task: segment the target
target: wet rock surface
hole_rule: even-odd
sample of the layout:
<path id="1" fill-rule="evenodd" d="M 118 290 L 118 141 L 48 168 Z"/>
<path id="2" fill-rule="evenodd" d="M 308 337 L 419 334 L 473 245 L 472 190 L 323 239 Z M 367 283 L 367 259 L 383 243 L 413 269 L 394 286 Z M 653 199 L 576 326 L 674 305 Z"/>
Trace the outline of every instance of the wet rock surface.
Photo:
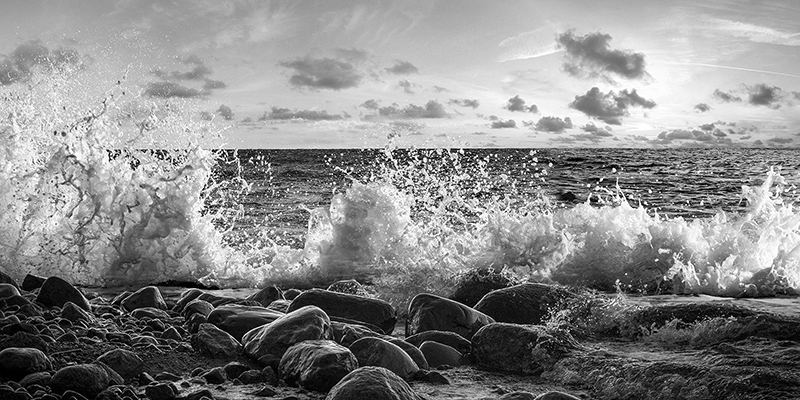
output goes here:
<path id="1" fill-rule="evenodd" d="M 358 398 L 441 399 L 720 399 L 739 398 L 794 399 L 800 391 L 800 351 L 798 331 L 800 311 L 794 315 L 767 312 L 746 302 L 716 301 L 674 297 L 654 305 L 599 295 L 587 299 L 573 298 L 549 308 L 544 325 L 479 321 L 469 306 L 425 294 L 424 306 L 434 305 L 422 318 L 418 308 L 408 315 L 409 325 L 426 328 L 403 339 L 401 319 L 391 337 L 355 321 L 331 321 L 323 309 L 309 305 L 285 314 L 264 307 L 279 291 L 205 291 L 198 289 L 149 287 L 144 290 L 84 290 L 50 279 L 50 292 L 39 300 L 46 278 L 32 292 L 8 282 L 9 296 L 0 299 L 0 399 L 199 400 L 230 400 L 256 398 L 295 399 Z M 208 317 L 216 310 L 218 315 L 267 310 L 272 316 L 242 335 L 251 343 L 251 352 L 229 333 L 210 322 Z M 372 293 L 356 282 L 344 282 L 330 288 L 365 295 Z M 138 291 L 146 295 L 132 311 L 121 305 Z M 201 340 L 208 331 L 216 334 Z"/>

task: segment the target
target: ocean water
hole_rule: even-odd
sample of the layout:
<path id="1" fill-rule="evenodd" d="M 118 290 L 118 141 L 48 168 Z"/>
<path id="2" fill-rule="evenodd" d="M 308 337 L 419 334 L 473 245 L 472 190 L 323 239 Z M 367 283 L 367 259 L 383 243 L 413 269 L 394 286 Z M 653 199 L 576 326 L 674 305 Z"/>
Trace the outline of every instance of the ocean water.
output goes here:
<path id="1" fill-rule="evenodd" d="M 82 97 L 73 95 L 80 80 L 69 74 L 50 74 L 24 86 L 3 88 L 0 118 L 0 266 L 19 280 L 27 273 L 64 276 L 78 284 L 93 286 L 139 285 L 177 279 L 227 287 L 258 287 L 270 284 L 309 286 L 354 277 L 372 283 L 383 297 L 400 304 L 418 292 L 446 293 L 460 274 L 483 267 L 503 270 L 519 279 L 590 286 L 601 290 L 652 293 L 701 293 L 725 296 L 773 296 L 800 291 L 800 213 L 797 209 L 800 159 L 789 149 L 399 149 L 390 138 L 382 150 L 212 150 L 224 144 L 225 129 L 198 117 L 198 112 L 186 103 L 136 97 L 121 82 L 102 93 Z"/>

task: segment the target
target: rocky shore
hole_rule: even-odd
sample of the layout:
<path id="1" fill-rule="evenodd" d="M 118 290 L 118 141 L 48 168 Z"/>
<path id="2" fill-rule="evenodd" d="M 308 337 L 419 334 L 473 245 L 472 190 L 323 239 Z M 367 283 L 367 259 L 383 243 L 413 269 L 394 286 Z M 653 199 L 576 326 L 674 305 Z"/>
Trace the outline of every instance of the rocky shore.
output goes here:
<path id="1" fill-rule="evenodd" d="M 354 281 L 340 281 L 324 289 L 282 289 L 275 286 L 233 294 L 224 291 L 152 286 L 118 292 L 83 290 L 60 278 L 28 276 L 19 284 L 3 273 L 0 290 L 0 400 L 98 399 L 207 400 L 264 398 L 285 399 L 494 399 L 513 400 L 536 399 L 800 399 L 800 318 L 719 301 L 670 303 L 657 305 L 632 304 L 581 289 L 531 283 L 516 284 L 489 279 L 464 279 L 449 298 L 418 293 L 403 310 L 375 297 L 368 288 Z"/>

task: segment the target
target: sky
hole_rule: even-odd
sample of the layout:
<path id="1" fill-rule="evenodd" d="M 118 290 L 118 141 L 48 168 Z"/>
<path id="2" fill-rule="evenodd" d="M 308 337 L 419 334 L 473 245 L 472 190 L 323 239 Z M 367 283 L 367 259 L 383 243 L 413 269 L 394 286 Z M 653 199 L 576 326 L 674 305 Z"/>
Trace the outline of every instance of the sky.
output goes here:
<path id="1" fill-rule="evenodd" d="M 113 81 L 123 74 L 139 96 L 158 102 L 188 102 L 199 111 L 197 115 L 225 128 L 227 147 L 276 148 L 382 147 L 389 141 L 412 146 L 525 147 L 800 147 L 800 4 L 795 0 L 485 0 L 358 1 L 350 0 L 287 1 L 157 0 L 4 0 L 0 6 L 0 86 L 24 84 L 44 56 L 49 63 L 80 64 L 99 82 Z"/>

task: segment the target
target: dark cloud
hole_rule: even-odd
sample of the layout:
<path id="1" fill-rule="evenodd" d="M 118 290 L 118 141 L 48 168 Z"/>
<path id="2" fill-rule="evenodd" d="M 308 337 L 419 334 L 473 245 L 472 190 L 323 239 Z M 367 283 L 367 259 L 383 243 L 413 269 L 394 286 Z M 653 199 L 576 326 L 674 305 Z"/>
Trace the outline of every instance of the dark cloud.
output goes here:
<path id="1" fill-rule="evenodd" d="M 144 94 L 151 97 L 170 98 L 176 97 L 179 98 L 189 98 L 200 97 L 208 94 L 207 91 L 190 88 L 174 82 L 161 81 L 159 82 L 154 82 L 148 83 L 145 89 Z"/>
<path id="2" fill-rule="evenodd" d="M 443 105 L 435 100 L 430 100 L 423 106 L 412 104 L 402 108 L 398 105 L 396 103 L 385 107 L 380 107 L 377 109 L 378 113 L 377 115 L 369 116 L 366 118 L 383 117 L 393 119 L 444 118 L 448 117 Z"/>
<path id="3" fill-rule="evenodd" d="M 374 99 L 369 99 L 359 106 L 369 110 L 377 110 L 379 107 L 379 101 Z"/>
<path id="4" fill-rule="evenodd" d="M 707 124 L 703 124 L 699 126 L 700 129 L 706 131 L 710 131 L 714 130 L 715 126 L 715 124 L 714 123 L 711 123 Z"/>
<path id="5" fill-rule="evenodd" d="M 595 125 L 590 123 L 581 127 L 582 130 L 592 135 L 602 137 L 609 137 L 614 135 L 610 131 L 610 127 L 604 128 L 598 127 Z"/>
<path id="6" fill-rule="evenodd" d="M 491 124 L 491 128 L 494 129 L 515 128 L 517 128 L 516 121 L 512 119 L 506 120 L 499 119 L 494 121 Z"/>
<path id="7" fill-rule="evenodd" d="M 709 111 L 712 109 L 708 104 L 704 103 L 698 103 L 692 108 L 695 110 L 700 113 Z"/>
<path id="8" fill-rule="evenodd" d="M 407 80 L 403 79 L 398 82 L 398 87 L 402 88 L 404 92 L 409 94 L 413 94 L 415 93 L 412 89 L 412 87 L 417 86 L 411 82 Z"/>
<path id="9" fill-rule="evenodd" d="M 539 119 L 533 127 L 535 129 L 538 131 L 560 133 L 567 129 L 573 128 L 573 123 L 569 117 L 562 119 L 558 117 L 546 116 Z"/>
<path id="10" fill-rule="evenodd" d="M 538 108 L 536 105 L 526 106 L 526 101 L 517 95 L 508 100 L 504 108 L 510 111 L 530 112 L 534 113 L 538 113 Z"/>
<path id="11" fill-rule="evenodd" d="M 80 67 L 84 65 L 84 61 L 87 57 L 81 56 L 75 49 L 63 48 L 55 49 L 51 51 L 38 41 L 30 41 L 20 45 L 10 53 L 0 58 L 0 85 L 10 85 L 17 82 L 27 82 L 32 76 L 36 68 L 51 69 L 61 68 L 67 66 Z"/>
<path id="12" fill-rule="evenodd" d="M 352 63 L 330 58 L 318 58 L 306 57 L 304 58 L 280 63 L 281 66 L 294 70 L 289 80 L 290 85 L 300 88 L 340 90 L 355 87 L 359 85 L 364 75 Z"/>
<path id="13" fill-rule="evenodd" d="M 406 75 L 418 73 L 418 67 L 407 61 L 399 60 L 395 60 L 395 65 L 389 68 L 384 69 L 389 73 L 397 75 Z"/>
<path id="14" fill-rule="evenodd" d="M 645 58 L 643 54 L 629 51 L 611 49 L 609 43 L 613 37 L 599 32 L 580 36 L 575 35 L 574 31 L 567 31 L 557 37 L 558 46 L 565 50 L 565 61 L 562 67 L 564 71 L 573 76 L 581 77 L 600 78 L 612 82 L 611 75 L 616 75 L 628 79 L 642 79 L 649 76 L 645 69 Z"/>
<path id="15" fill-rule="evenodd" d="M 593 117 L 612 125 L 621 125 L 623 117 L 630 115 L 628 108 L 636 106 L 649 109 L 656 107 L 655 101 L 645 99 L 638 94 L 634 88 L 629 92 L 626 88 L 618 93 L 611 91 L 605 94 L 600 91 L 598 87 L 592 87 L 585 95 L 575 96 L 575 100 L 568 106 L 584 113 L 588 116 Z"/>
<path id="16" fill-rule="evenodd" d="M 225 88 L 227 85 L 223 82 L 218 80 L 206 79 L 204 81 L 203 89 L 210 92 L 211 90 Z"/>
<path id="17" fill-rule="evenodd" d="M 793 142 L 793 138 L 787 138 L 773 137 L 773 138 L 766 139 L 768 143 L 779 144 L 788 144 L 792 142 Z"/>
<path id="18" fill-rule="evenodd" d="M 432 89 L 437 93 L 447 92 L 450 91 L 446 88 L 439 86 L 433 86 Z"/>
<path id="19" fill-rule="evenodd" d="M 234 118 L 234 114 L 232 110 L 229 106 L 222 104 L 216 111 L 224 120 L 228 120 L 229 121 L 233 119 Z"/>
<path id="20" fill-rule="evenodd" d="M 707 131 L 696 129 L 671 129 L 673 130 L 662 131 L 653 143 L 662 145 L 677 144 L 688 147 L 723 146 L 732 146 L 733 142 L 725 133 L 718 129 L 711 131 Z"/>
<path id="21" fill-rule="evenodd" d="M 320 111 L 312 110 L 291 110 L 287 108 L 273 107 L 269 113 L 264 113 L 259 119 L 259 121 L 274 120 L 290 120 L 299 119 L 311 121 L 321 121 L 323 120 L 328 121 L 341 120 L 345 118 L 343 115 L 334 114 L 330 114 L 325 110 Z"/>
<path id="22" fill-rule="evenodd" d="M 749 96 L 748 99 L 749 103 L 753 105 L 761 105 L 776 109 L 781 106 L 780 102 L 782 97 L 782 92 L 780 88 L 774 86 L 770 86 L 763 83 L 751 86 L 747 86 Z"/>
<path id="23" fill-rule="evenodd" d="M 741 97 L 737 96 L 730 92 L 723 92 L 716 88 L 712 95 L 715 98 L 723 102 L 738 102 L 742 101 Z"/>
<path id="24" fill-rule="evenodd" d="M 465 107 L 470 107 L 474 109 L 478 107 L 479 107 L 480 104 L 478 99 L 450 99 L 447 104 L 453 104 Z"/>

